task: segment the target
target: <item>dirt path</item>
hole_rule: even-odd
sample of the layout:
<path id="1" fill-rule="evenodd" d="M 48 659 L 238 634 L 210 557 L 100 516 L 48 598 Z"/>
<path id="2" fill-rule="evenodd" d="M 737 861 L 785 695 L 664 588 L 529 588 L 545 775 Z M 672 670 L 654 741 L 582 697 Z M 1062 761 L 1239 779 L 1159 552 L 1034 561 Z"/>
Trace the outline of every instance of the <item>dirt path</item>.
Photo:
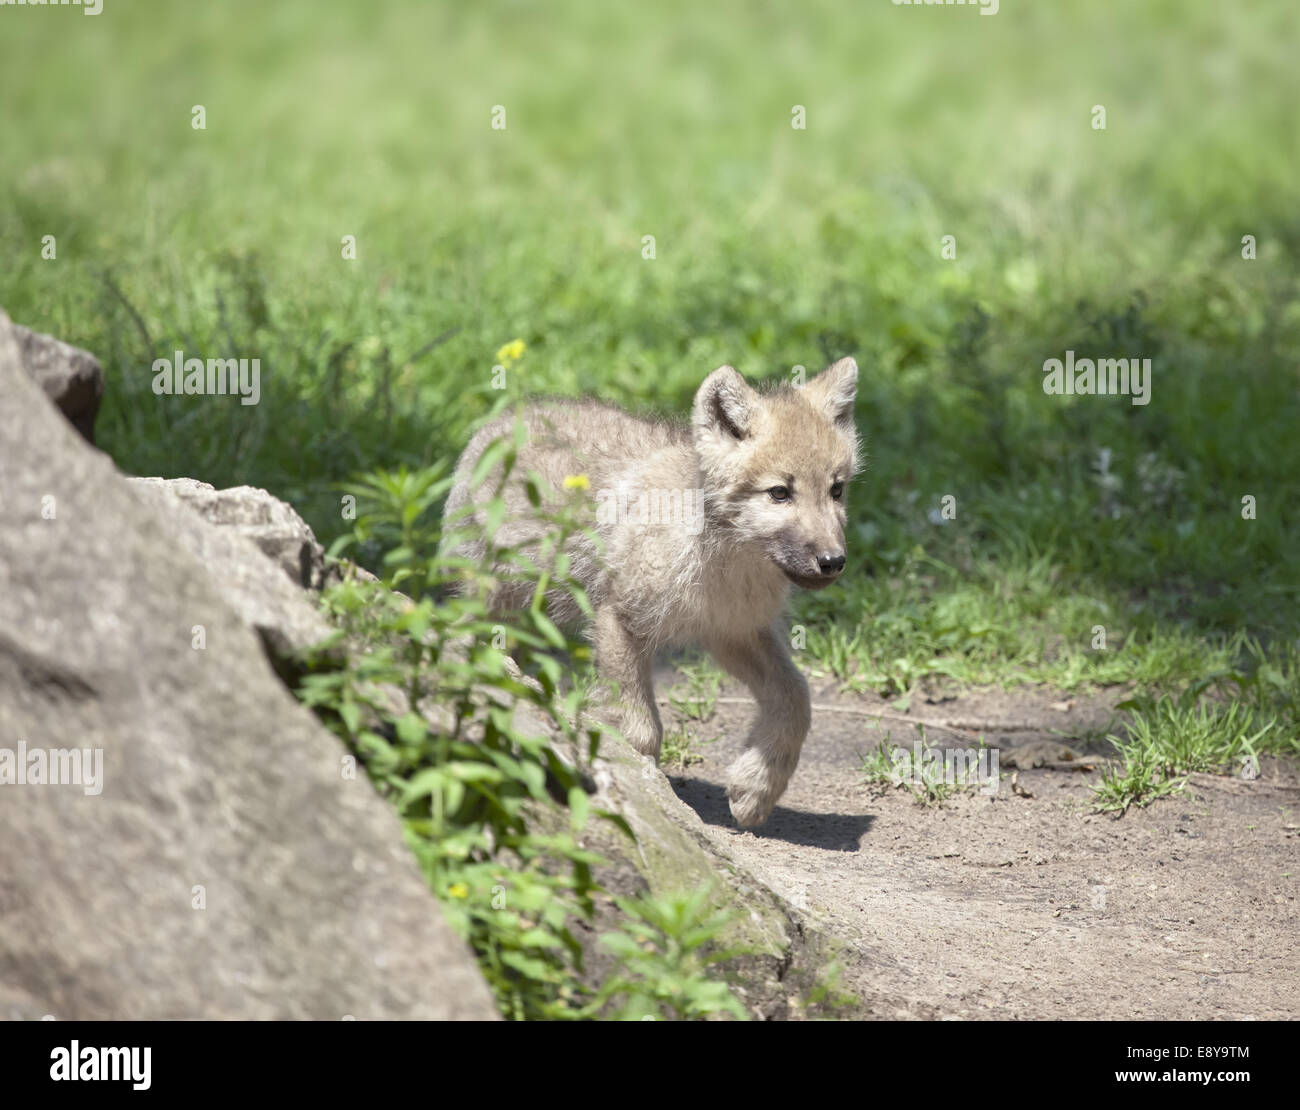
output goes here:
<path id="1" fill-rule="evenodd" d="M 860 769 L 861 757 L 886 735 L 909 748 L 920 732 L 894 719 L 877 728 L 852 709 L 898 713 L 882 701 L 842 698 L 826 687 L 814 690 L 814 727 L 790 789 L 767 824 L 756 832 L 739 831 L 730 818 L 723 788 L 726 766 L 739 749 L 752 710 L 731 687 L 699 734 L 721 738 L 697 749 L 706 760 L 668 774 L 679 797 L 699 813 L 709 832 L 820 929 L 842 942 L 843 985 L 857 994 L 873 1017 L 1293 1019 L 1300 1011 L 1296 878 L 1300 865 L 1300 782 L 1294 769 L 1267 761 L 1256 780 L 1196 775 L 1183 795 L 1118 818 L 1090 813 L 1091 772 L 1019 770 L 1018 781 L 1033 797 L 1013 793 L 1006 767 L 996 796 L 960 795 L 939 807 L 918 805 L 904 790 L 872 793 Z M 927 744 L 968 747 L 977 735 L 960 726 L 982 725 L 988 743 L 1006 748 L 1033 740 L 1065 740 L 1078 750 L 1102 751 L 1096 734 L 1110 720 L 1109 701 L 1034 692 L 976 694 L 912 708 L 915 718 L 948 722 L 956 731 L 927 730 Z M 665 727 L 681 718 L 665 706 Z"/>

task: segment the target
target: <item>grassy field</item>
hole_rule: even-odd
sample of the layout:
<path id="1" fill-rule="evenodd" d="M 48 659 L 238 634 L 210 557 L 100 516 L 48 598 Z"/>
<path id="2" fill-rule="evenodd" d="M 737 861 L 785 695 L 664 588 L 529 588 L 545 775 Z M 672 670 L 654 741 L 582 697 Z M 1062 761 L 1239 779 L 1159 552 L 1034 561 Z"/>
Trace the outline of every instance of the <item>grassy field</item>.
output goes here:
<path id="1" fill-rule="evenodd" d="M 7 76 L 0 143 L 0 302 L 15 319 L 96 351 L 110 377 L 98 440 L 125 471 L 261 486 L 297 505 L 325 541 L 342 531 L 337 484 L 359 471 L 451 458 L 492 403 L 497 349 L 518 338 L 527 350 L 506 376 L 506 395 L 588 392 L 641 410 L 684 411 L 702 375 L 725 361 L 761 379 L 854 353 L 862 368 L 858 418 L 871 461 L 851 493 L 850 569 L 841 588 L 798 601 L 811 660 L 851 685 L 904 695 L 926 674 L 979 683 L 1135 683 L 1150 693 L 1226 677 L 1295 733 L 1300 697 L 1300 269 L 1297 195 L 1300 11 L 1292 2 L 1014 3 L 997 12 L 870 3 L 450 4 L 233 0 L 217 5 L 106 2 L 99 17 L 71 8 L 0 8 L 0 64 Z M 153 395 L 151 363 L 180 349 L 189 357 L 260 358 L 262 401 Z M 1066 354 L 1152 359 L 1151 400 L 1044 394 L 1043 362 Z"/>

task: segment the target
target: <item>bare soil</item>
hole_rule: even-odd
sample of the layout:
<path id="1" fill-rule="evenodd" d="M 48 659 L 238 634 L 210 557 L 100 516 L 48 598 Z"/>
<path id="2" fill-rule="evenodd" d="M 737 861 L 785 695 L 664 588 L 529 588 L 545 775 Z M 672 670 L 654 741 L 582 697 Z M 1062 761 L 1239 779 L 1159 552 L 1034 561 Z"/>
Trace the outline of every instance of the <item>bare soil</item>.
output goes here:
<path id="1" fill-rule="evenodd" d="M 1294 1019 L 1300 1007 L 1296 874 L 1300 869 L 1300 779 L 1294 766 L 1266 759 L 1256 779 L 1196 774 L 1183 794 L 1116 817 L 1091 812 L 1091 787 L 1098 777 L 1053 757 L 1062 742 L 1080 754 L 1105 752 L 1104 734 L 1122 692 L 1080 698 L 1046 690 L 980 692 L 911 703 L 906 714 L 876 698 L 837 695 L 833 686 L 814 686 L 813 728 L 791 786 L 767 824 L 755 831 L 740 831 L 728 814 L 724 770 L 740 749 L 753 708 L 739 687 L 726 687 L 712 718 L 697 728 L 703 762 L 666 771 L 678 796 L 701 816 L 707 831 L 838 947 L 843 987 L 860 998 L 854 1013 L 866 1017 L 1070 1019 Z M 997 794 L 962 793 L 939 806 L 918 804 L 905 790 L 867 786 L 861 760 L 884 738 L 910 748 L 924 723 L 926 745 L 966 748 L 982 736 L 1001 750 L 1003 776 Z M 1016 746 L 1022 753 L 1014 791 L 1008 762 Z M 665 727 L 682 720 L 664 701 Z M 867 713 L 907 718 L 877 721 Z M 661 692 L 673 681 L 665 670 Z"/>

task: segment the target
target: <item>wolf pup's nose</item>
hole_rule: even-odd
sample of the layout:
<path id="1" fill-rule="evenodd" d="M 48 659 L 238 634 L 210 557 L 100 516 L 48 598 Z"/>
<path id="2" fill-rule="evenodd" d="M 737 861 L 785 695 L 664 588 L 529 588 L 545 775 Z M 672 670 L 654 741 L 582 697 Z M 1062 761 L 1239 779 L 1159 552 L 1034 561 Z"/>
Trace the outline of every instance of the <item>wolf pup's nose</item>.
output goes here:
<path id="1" fill-rule="evenodd" d="M 841 554 L 837 555 L 823 554 L 818 556 L 818 565 L 823 575 L 827 575 L 838 574 L 844 567 L 846 563 L 846 557 Z"/>

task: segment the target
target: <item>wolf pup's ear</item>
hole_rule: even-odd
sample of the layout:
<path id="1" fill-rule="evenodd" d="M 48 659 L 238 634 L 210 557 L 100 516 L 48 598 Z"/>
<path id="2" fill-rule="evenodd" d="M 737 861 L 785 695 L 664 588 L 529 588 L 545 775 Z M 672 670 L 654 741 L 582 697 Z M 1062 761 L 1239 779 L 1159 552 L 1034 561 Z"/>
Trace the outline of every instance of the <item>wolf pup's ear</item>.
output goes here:
<path id="1" fill-rule="evenodd" d="M 854 358 L 846 357 L 834 363 L 806 384 L 803 388 L 806 397 L 815 407 L 824 411 L 833 422 L 844 430 L 852 433 L 854 426 L 854 407 L 858 374 L 858 367 Z"/>
<path id="2" fill-rule="evenodd" d="M 698 390 L 693 404 L 692 421 L 697 436 L 717 437 L 723 441 L 738 441 L 746 439 L 753 431 L 753 425 L 757 409 L 758 396 L 734 367 L 724 365 L 708 375 Z"/>

